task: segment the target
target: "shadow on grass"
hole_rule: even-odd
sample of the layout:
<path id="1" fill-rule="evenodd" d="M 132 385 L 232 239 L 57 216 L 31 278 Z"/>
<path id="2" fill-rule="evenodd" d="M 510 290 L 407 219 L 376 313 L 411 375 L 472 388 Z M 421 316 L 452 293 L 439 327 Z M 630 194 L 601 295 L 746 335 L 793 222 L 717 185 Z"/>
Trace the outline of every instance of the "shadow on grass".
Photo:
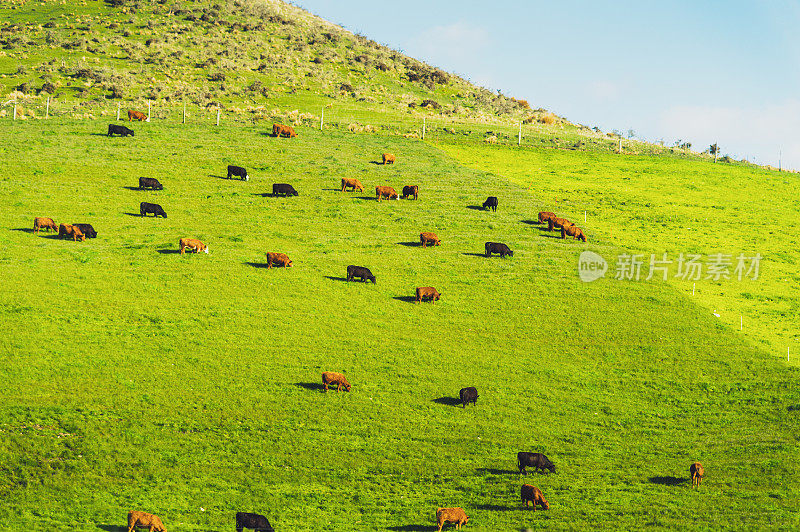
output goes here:
<path id="1" fill-rule="evenodd" d="M 60 240 L 61 238 L 58 233 L 51 233 L 43 236 L 41 235 L 36 235 L 40 238 L 42 238 L 54 240 Z M 71 236 L 67 239 L 72 240 Z"/>
<path id="2" fill-rule="evenodd" d="M 467 253 L 462 253 L 462 255 L 469 256 L 473 256 L 477 257 L 488 258 L 485 253 L 475 253 L 465 252 Z"/>
<path id="3" fill-rule="evenodd" d="M 488 473 L 494 475 L 502 475 L 519 474 L 519 471 L 508 470 L 489 468 L 479 468 L 475 470 L 480 473 Z"/>
<path id="4" fill-rule="evenodd" d="M 141 217 L 143 216 L 139 213 L 136 213 L 126 212 L 122 214 L 124 214 L 128 216 Z"/>
<path id="5" fill-rule="evenodd" d="M 242 179 L 238 176 L 230 177 L 212 174 L 210 174 L 207 176 L 214 178 L 226 180 L 245 181 L 247 180 Z"/>
<path id="6" fill-rule="evenodd" d="M 339 277 L 329 276 L 325 276 L 326 278 L 330 280 L 347 282 L 347 278 L 345 277 Z"/>
<path id="7" fill-rule="evenodd" d="M 488 504 L 481 504 L 476 507 L 481 510 L 494 511 L 509 511 L 519 509 L 517 508 L 504 505 Z"/>
<path id="8" fill-rule="evenodd" d="M 482 211 L 487 210 L 481 205 L 469 205 L 465 208 L 473 210 L 480 210 Z"/>
<path id="9" fill-rule="evenodd" d="M 268 193 L 255 193 L 251 194 L 254 196 L 258 196 L 266 198 L 270 198 L 273 197 L 272 193 Z"/>
<path id="10" fill-rule="evenodd" d="M 112 525 L 106 524 L 100 524 L 96 527 L 107 532 L 127 532 L 128 528 L 127 526 Z"/>
<path id="11" fill-rule="evenodd" d="M 416 525 L 412 524 L 412 525 L 397 526 L 393 527 L 388 527 L 387 530 L 402 532 L 424 532 L 437 531 L 439 527 L 431 525 Z"/>
<path id="12" fill-rule="evenodd" d="M 787 407 L 788 412 L 789 411 L 800 411 L 800 405 L 791 405 Z"/>
<path id="13" fill-rule="evenodd" d="M 414 296 L 396 296 L 392 299 L 409 303 L 415 303 L 416 301 L 416 297 Z"/>
<path id="14" fill-rule="evenodd" d="M 376 200 L 376 197 L 374 196 L 356 196 L 355 199 L 368 200 Z M 385 200 L 388 201 L 395 201 L 393 200 Z"/>
<path id="15" fill-rule="evenodd" d="M 138 187 L 128 186 L 124 186 L 121 188 L 134 191 L 143 191 L 147 189 L 142 189 L 137 186 Z"/>
<path id="16" fill-rule="evenodd" d="M 552 234 L 554 233 L 546 233 L 540 236 L 547 238 L 561 239 L 560 232 L 559 233 Z"/>
<path id="17" fill-rule="evenodd" d="M 415 242 L 399 242 L 396 244 L 402 245 L 408 247 L 422 247 L 422 246 L 421 242 L 417 241 Z"/>
<path id="18" fill-rule="evenodd" d="M 13 228 L 12 231 L 18 231 L 28 233 L 32 233 L 35 231 L 31 228 Z"/>
<path id="19" fill-rule="evenodd" d="M 255 268 L 265 268 L 265 269 L 269 267 L 268 263 L 247 262 L 246 262 L 244 264 L 248 265 Z"/>
<path id="20" fill-rule="evenodd" d="M 684 478 L 672 476 L 653 476 L 648 479 L 650 483 L 669 486 L 676 486 L 688 482 L 689 478 Z"/>
<path id="21" fill-rule="evenodd" d="M 540 222 L 537 220 L 521 220 L 521 222 L 530 225 L 540 225 Z"/>
<path id="22" fill-rule="evenodd" d="M 295 383 L 295 387 L 296 386 L 303 388 L 307 390 L 318 391 L 323 391 L 323 385 L 320 383 Z"/>
<path id="23" fill-rule="evenodd" d="M 463 404 L 459 398 L 451 397 L 442 397 L 431 400 L 438 404 L 449 406 L 460 406 Z"/>
<path id="24" fill-rule="evenodd" d="M 108 136 L 107 133 L 91 133 L 88 135 L 93 136 L 101 136 L 105 137 Z"/>
<path id="25" fill-rule="evenodd" d="M 178 249 L 158 249 L 157 252 L 161 254 L 180 254 L 180 250 Z"/>
<path id="26" fill-rule="evenodd" d="M 323 188 L 322 191 L 335 191 L 340 192 L 341 190 L 341 188 Z"/>

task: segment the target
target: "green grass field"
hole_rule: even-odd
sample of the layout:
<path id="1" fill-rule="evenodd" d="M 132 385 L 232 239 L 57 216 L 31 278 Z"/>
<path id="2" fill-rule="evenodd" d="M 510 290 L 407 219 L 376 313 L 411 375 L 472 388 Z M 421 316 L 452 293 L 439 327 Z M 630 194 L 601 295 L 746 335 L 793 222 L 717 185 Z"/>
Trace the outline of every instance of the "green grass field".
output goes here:
<path id="1" fill-rule="evenodd" d="M 299 128 L 298 139 L 267 137 L 268 125 L 214 127 L 161 121 L 135 125 L 136 138 L 105 138 L 106 121 L 60 120 L 0 122 L 0 205 L 0 327 L 7 332 L 0 343 L 0 528 L 10 530 L 125 531 L 125 516 L 132 508 L 159 514 L 169 530 L 232 530 L 236 510 L 266 514 L 277 530 L 434 530 L 436 506 L 462 506 L 471 518 L 466 530 L 699 528 L 714 529 L 796 529 L 800 489 L 797 367 L 778 356 L 780 346 L 795 339 L 797 274 L 792 271 L 797 205 L 781 174 L 749 174 L 743 169 L 675 158 L 628 158 L 590 152 L 509 148 Z M 621 252 L 763 252 L 762 279 L 754 282 L 699 283 L 695 298 L 685 282 L 625 282 L 609 278 L 583 284 L 576 275 L 577 257 L 585 249 L 610 258 Z M 527 221 L 545 207 L 573 217 L 587 209 L 588 244 L 553 239 Z M 93 224 L 99 237 L 79 243 L 31 233 L 33 216 Z M 514 461 L 521 450 L 545 452 L 556 464 L 558 474 L 518 477 Z M 372 194 L 377 185 L 420 185 L 420 200 L 376 203 Z M 551 504 L 547 512 L 524 511 L 518 496 L 522 482 L 537 484 Z M 353 385 L 351 393 L 320 393 L 320 372 L 343 371 Z M 376 285 L 343 282 L 347 264 L 367 265 L 377 277 Z M 179 256 L 176 241 L 192 235 L 209 244 L 210 254 Z M 516 253 L 509 259 L 481 257 L 485 240 L 507 242 Z M 293 269 L 264 269 L 266 251 L 284 251 L 294 260 Z M 435 304 L 412 304 L 415 286 L 439 288 L 443 299 Z M 481 395 L 475 408 L 454 407 L 459 388 L 474 385 Z M 137 213 L 141 200 L 162 204 L 168 219 L 140 218 Z M 292 183 L 299 198 L 266 198 L 273 182 Z M 707 477 L 696 491 L 689 484 L 688 466 L 702 460 Z M 443 245 L 428 250 L 416 246 L 419 231 L 436 231 Z M 227 163 L 248 167 L 250 182 L 223 179 Z M 366 193 L 339 193 L 342 176 L 360 178 Z M 166 188 L 158 192 L 134 190 L 140 177 L 157 177 Z M 502 198 L 496 214 L 474 209 L 491 193 Z M 756 216 L 769 206 L 785 224 L 762 224 Z M 384 150 L 398 155 L 394 167 L 373 164 Z M 734 317 L 742 311 L 752 319 L 741 333 Z"/>

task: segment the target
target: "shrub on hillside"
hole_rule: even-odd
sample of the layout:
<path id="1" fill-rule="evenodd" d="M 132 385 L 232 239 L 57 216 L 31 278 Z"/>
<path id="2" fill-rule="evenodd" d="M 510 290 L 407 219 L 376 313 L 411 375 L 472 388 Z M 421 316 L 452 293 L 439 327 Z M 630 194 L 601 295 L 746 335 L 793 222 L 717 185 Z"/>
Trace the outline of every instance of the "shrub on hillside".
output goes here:
<path id="1" fill-rule="evenodd" d="M 435 110 L 439 110 L 441 107 L 441 105 L 435 101 L 430 99 L 422 100 L 421 107 L 426 108 L 430 108 Z"/>
<path id="2" fill-rule="evenodd" d="M 47 82 L 42 85 L 40 92 L 44 92 L 50 94 L 54 94 L 56 89 L 55 85 L 49 82 Z"/>
<path id="3" fill-rule="evenodd" d="M 226 78 L 226 77 L 225 73 L 221 72 L 216 72 L 209 75 L 208 80 L 214 82 L 224 82 Z"/>

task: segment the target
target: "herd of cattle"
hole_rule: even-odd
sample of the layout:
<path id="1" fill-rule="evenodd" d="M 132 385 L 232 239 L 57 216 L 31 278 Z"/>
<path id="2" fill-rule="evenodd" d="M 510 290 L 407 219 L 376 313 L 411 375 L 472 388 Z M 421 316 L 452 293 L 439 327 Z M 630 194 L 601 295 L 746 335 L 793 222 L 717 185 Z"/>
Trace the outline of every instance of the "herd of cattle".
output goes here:
<path id="1" fill-rule="evenodd" d="M 58 231 L 59 238 L 70 237 L 75 241 L 96 237 L 97 233 L 89 223 L 57 224 L 52 218 L 36 217 L 34 221 L 34 235 L 41 230 Z M 571 236 L 586 242 L 586 237 L 582 229 L 566 219 L 558 217 L 553 212 L 540 212 L 537 217 L 540 224 L 548 223 L 548 230 L 561 229 L 561 239 Z M 555 473 L 555 465 L 542 453 L 518 452 L 517 464 L 520 474 L 527 474 L 526 468 L 531 467 L 538 471 Z M 132 510 L 128 515 L 128 532 L 137 527 L 147 528 L 151 532 L 167 532 L 159 516 Z M 236 531 L 240 532 L 245 528 L 263 532 L 275 532 L 266 517 L 258 514 L 239 512 L 236 516 Z M 446 523 L 454 524 L 458 530 L 470 520 L 461 507 L 437 508 L 436 517 L 439 532 Z M 524 483 L 520 490 L 521 499 L 527 508 L 531 503 L 535 512 L 537 505 L 546 511 L 550 506 L 539 487 Z M 325 371 L 322 375 L 323 391 L 327 392 L 330 386 L 335 386 L 337 391 L 351 391 L 351 384 L 343 374 Z M 367 267 L 350 265 L 346 269 L 348 281 L 376 282 L 376 277 Z M 181 238 L 178 245 L 182 256 L 187 249 L 194 253 L 209 252 L 207 245 L 195 238 Z M 501 258 L 513 257 L 513 251 L 505 243 L 485 242 L 485 255 L 499 254 Z M 288 268 L 292 266 L 292 261 L 285 253 L 267 252 L 267 267 L 280 266 Z M 417 287 L 415 302 L 439 300 L 441 294 L 433 287 Z M 458 393 L 463 409 L 470 403 L 476 405 L 479 393 L 475 387 L 464 387 Z M 165 218 L 167 214 L 159 204 L 140 202 L 140 216 L 151 214 Z M 272 189 L 272 196 L 299 196 L 291 184 L 275 183 Z M 394 200 L 401 198 L 391 186 L 377 186 L 375 190 L 377 200 L 387 199 Z M 272 133 L 276 137 L 292 138 L 298 135 L 292 127 L 274 123 Z M 357 178 L 341 178 L 341 191 L 365 191 L 363 186 Z M 421 247 L 440 246 L 440 238 L 432 232 L 423 232 L 419 234 Z M 226 177 L 249 181 L 249 176 L 245 168 L 229 164 Z M 698 462 L 691 464 L 690 471 L 693 486 L 699 486 L 704 474 L 703 466 Z M 163 186 L 157 179 L 141 177 L 139 181 L 139 189 L 163 190 Z M 109 124 L 108 135 L 134 136 L 134 131 L 124 126 Z M 418 200 L 419 192 L 418 185 L 403 186 L 402 198 Z M 498 198 L 490 195 L 482 205 L 483 209 L 497 210 Z M 128 111 L 129 120 L 148 120 L 143 113 L 136 111 Z M 395 154 L 383 153 L 382 158 L 383 164 L 394 164 L 396 160 Z"/>

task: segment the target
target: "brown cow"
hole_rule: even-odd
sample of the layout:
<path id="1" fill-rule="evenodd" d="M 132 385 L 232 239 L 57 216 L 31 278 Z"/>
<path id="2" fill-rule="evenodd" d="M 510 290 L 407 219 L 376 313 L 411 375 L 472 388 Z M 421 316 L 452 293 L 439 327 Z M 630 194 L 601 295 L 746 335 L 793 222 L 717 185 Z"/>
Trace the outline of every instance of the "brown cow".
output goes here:
<path id="1" fill-rule="evenodd" d="M 190 238 L 182 238 L 179 240 L 180 252 L 182 256 L 187 248 L 195 253 L 203 251 L 207 254 L 210 253 L 208 247 L 198 239 Z"/>
<path id="2" fill-rule="evenodd" d="M 552 231 L 554 227 L 559 229 L 567 226 L 574 225 L 573 223 L 566 219 L 562 218 L 555 217 L 548 220 L 548 231 Z"/>
<path id="3" fill-rule="evenodd" d="M 376 186 L 376 196 L 378 201 L 381 201 L 382 197 L 385 196 L 389 199 L 393 199 L 395 200 L 399 199 L 397 194 L 395 190 L 391 187 L 387 186 Z"/>
<path id="4" fill-rule="evenodd" d="M 128 532 L 132 532 L 135 527 L 147 528 L 151 532 L 167 532 L 167 530 L 158 516 L 144 512 L 138 511 L 130 511 L 128 514 Z"/>
<path id="5" fill-rule="evenodd" d="M 436 514 L 438 525 L 438 532 L 440 532 L 445 523 L 453 523 L 456 525 L 456 529 L 460 530 L 462 526 L 468 522 L 468 517 L 462 508 L 458 507 L 453 507 L 449 508 L 437 508 Z"/>
<path id="6" fill-rule="evenodd" d="M 343 193 L 348 187 L 352 188 L 354 192 L 357 191 L 364 191 L 363 187 L 359 180 L 355 178 L 341 178 L 342 190 Z"/>
<path id="7" fill-rule="evenodd" d="M 128 115 L 129 121 L 137 120 L 140 121 L 146 121 L 147 119 L 146 115 L 144 113 L 137 111 L 133 110 L 129 110 Z"/>
<path id="8" fill-rule="evenodd" d="M 82 242 L 85 241 L 85 236 L 82 232 L 79 227 L 73 225 L 61 223 L 59 227 L 59 237 L 62 238 L 65 236 L 72 236 L 74 241 L 81 240 Z"/>
<path id="9" fill-rule="evenodd" d="M 273 124 L 273 136 L 278 137 L 282 136 L 287 138 L 298 137 L 295 131 L 292 127 L 279 124 Z"/>
<path id="10" fill-rule="evenodd" d="M 561 232 L 561 238 L 564 239 L 567 235 L 572 236 L 574 241 L 577 238 L 585 242 L 587 241 L 586 237 L 581 228 L 575 225 L 568 226 L 562 227 Z"/>
<path id="11" fill-rule="evenodd" d="M 408 198 L 413 197 L 416 201 L 418 198 L 418 192 L 419 188 L 418 185 L 414 185 L 410 186 L 403 186 L 403 197 Z"/>
<path id="12" fill-rule="evenodd" d="M 440 241 L 437 235 L 433 233 L 429 232 L 421 232 L 420 235 L 420 240 L 422 247 L 426 247 L 429 242 L 432 245 L 436 246 L 440 245 Z"/>
<path id="13" fill-rule="evenodd" d="M 272 268 L 273 264 L 286 267 L 292 267 L 292 262 L 288 256 L 282 253 L 267 252 L 266 255 L 268 263 L 268 268 Z"/>
<path id="14" fill-rule="evenodd" d="M 540 223 L 544 223 L 550 221 L 548 220 L 552 219 L 556 218 L 555 214 L 551 212 L 545 211 L 538 213 L 538 219 Z"/>
<path id="15" fill-rule="evenodd" d="M 343 386 L 348 393 L 352 387 L 344 375 L 334 372 L 325 372 L 322 374 L 323 388 L 326 393 L 329 385 L 337 385 L 337 393 Z"/>
<path id="16" fill-rule="evenodd" d="M 693 462 L 690 467 L 690 471 L 692 482 L 692 486 L 700 486 L 702 479 L 704 475 L 704 468 L 700 462 Z"/>
<path id="17" fill-rule="evenodd" d="M 416 302 L 419 303 L 425 300 L 429 300 L 433 302 L 440 299 L 440 294 L 435 288 L 431 287 L 416 287 Z"/>
<path id="18" fill-rule="evenodd" d="M 59 231 L 59 227 L 56 223 L 52 218 L 42 217 L 35 217 L 34 222 L 34 234 L 37 234 L 39 230 L 44 229 L 56 231 Z"/>
<path id="19" fill-rule="evenodd" d="M 388 164 L 392 164 L 395 163 L 396 157 L 395 159 L 395 155 L 388 153 L 383 153 L 382 156 L 383 163 L 384 165 Z"/>
<path id="20" fill-rule="evenodd" d="M 526 509 L 529 505 L 529 503 L 533 503 L 533 510 L 536 511 L 536 505 L 540 504 L 544 510 L 549 510 L 549 505 L 539 488 L 525 483 L 521 488 L 521 495 L 522 501 L 525 503 Z"/>

